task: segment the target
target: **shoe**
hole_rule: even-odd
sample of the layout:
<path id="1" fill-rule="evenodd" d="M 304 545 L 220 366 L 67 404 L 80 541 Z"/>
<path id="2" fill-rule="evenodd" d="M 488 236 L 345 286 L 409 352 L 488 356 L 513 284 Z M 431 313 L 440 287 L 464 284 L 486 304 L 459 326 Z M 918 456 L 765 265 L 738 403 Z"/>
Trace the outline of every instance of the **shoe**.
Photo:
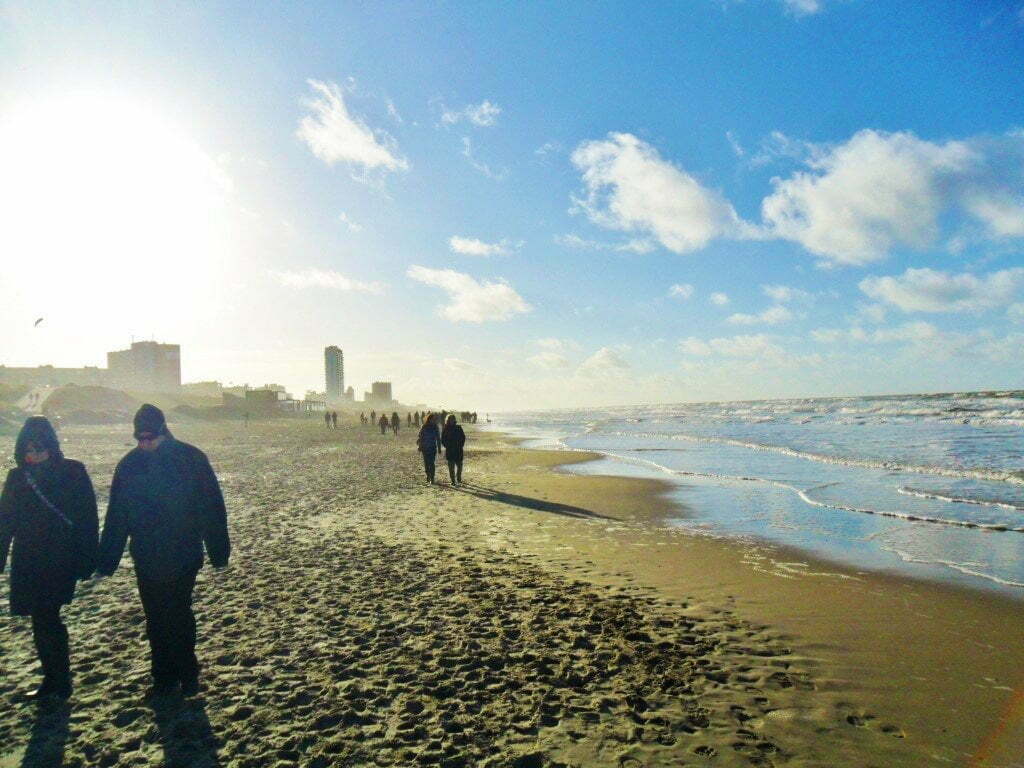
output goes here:
<path id="1" fill-rule="evenodd" d="M 44 678 L 43 682 L 35 690 L 28 693 L 26 698 L 37 700 L 43 699 L 53 695 L 55 687 L 53 681 L 49 678 Z"/>
<path id="2" fill-rule="evenodd" d="M 200 692 L 200 684 L 198 676 L 196 676 L 181 681 L 181 694 L 185 697 L 192 697 L 198 695 Z"/>

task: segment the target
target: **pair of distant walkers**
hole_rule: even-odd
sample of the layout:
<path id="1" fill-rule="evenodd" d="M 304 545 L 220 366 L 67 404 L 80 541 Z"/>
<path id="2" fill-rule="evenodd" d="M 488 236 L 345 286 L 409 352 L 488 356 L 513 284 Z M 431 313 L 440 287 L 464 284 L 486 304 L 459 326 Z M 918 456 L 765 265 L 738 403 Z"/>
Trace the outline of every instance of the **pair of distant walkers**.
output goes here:
<path id="1" fill-rule="evenodd" d="M 168 695 L 180 688 L 183 695 L 195 695 L 199 689 L 199 666 L 195 655 L 196 625 L 191 605 L 193 590 L 205 549 L 214 568 L 226 567 L 231 552 L 223 497 L 211 464 L 200 450 L 171 436 L 161 410 L 147 403 L 134 416 L 135 447 L 116 465 L 103 531 L 99 537 L 96 497 L 84 464 L 64 457 L 52 424 L 44 417 L 29 417 L 15 442 L 15 467 L 8 473 L 0 499 L 0 573 L 4 570 L 11 541 L 10 614 L 31 617 L 33 638 L 45 677 L 33 696 L 68 698 L 72 691 L 68 631 L 60 616 L 61 607 L 73 601 L 77 581 L 114 574 L 129 540 L 151 653 L 152 695 Z"/>
<path id="2" fill-rule="evenodd" d="M 462 485 L 462 470 L 466 437 L 463 428 L 458 424 L 454 414 L 448 416 L 443 431 L 439 430 L 435 415 L 430 413 L 426 417 L 417 437 L 417 446 L 422 455 L 428 484 L 435 484 L 435 467 L 436 457 L 441 454 L 443 446 L 452 486 Z"/>

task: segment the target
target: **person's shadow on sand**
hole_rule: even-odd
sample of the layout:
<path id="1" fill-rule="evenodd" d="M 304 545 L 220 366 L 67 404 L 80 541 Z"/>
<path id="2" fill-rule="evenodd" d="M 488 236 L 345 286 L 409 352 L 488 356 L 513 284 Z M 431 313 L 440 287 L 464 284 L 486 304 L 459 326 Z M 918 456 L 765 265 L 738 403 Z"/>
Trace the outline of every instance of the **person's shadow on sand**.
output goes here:
<path id="1" fill-rule="evenodd" d="M 500 491 L 482 486 L 466 483 L 452 488 L 479 498 L 539 511 L 571 517 L 590 519 L 615 519 L 584 508 Z"/>
<path id="2" fill-rule="evenodd" d="M 62 766 L 65 746 L 68 740 L 70 731 L 69 727 L 71 708 L 65 701 L 55 706 L 39 706 L 36 713 L 36 718 L 33 724 L 29 741 L 26 747 L 20 764 L 21 768 L 52 768 Z"/>
<path id="3" fill-rule="evenodd" d="M 151 701 L 151 706 L 164 754 L 164 764 L 168 766 L 187 765 L 197 768 L 212 768 L 220 765 L 218 751 L 220 743 L 213 731 L 207 715 L 204 702 L 200 699 L 183 700 L 173 697 Z"/>

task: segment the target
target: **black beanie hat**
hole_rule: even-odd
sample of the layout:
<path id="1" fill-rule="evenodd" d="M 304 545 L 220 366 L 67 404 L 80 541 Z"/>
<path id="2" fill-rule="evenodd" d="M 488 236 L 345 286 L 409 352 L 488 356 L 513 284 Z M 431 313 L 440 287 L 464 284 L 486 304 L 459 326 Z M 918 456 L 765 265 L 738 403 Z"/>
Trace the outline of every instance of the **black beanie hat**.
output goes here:
<path id="1" fill-rule="evenodd" d="M 142 433 L 151 433 L 155 436 L 168 434 L 164 415 L 162 411 L 154 405 L 148 404 L 143 404 L 134 416 L 134 436 L 137 440 Z"/>

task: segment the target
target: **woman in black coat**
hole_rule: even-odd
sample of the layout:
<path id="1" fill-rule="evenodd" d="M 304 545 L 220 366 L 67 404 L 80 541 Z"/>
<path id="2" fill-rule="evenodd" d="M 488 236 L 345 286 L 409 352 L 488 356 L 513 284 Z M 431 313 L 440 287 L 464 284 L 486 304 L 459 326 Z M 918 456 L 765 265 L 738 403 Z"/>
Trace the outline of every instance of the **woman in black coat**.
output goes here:
<path id="1" fill-rule="evenodd" d="M 45 417 L 32 417 L 26 421 L 16 441 L 15 452 L 16 467 L 8 473 L 0 499 L 0 573 L 4 570 L 10 545 L 13 539 L 10 580 L 10 615 L 31 616 L 34 641 L 44 673 L 44 680 L 35 695 L 68 698 L 72 692 L 67 630 L 60 617 L 60 607 L 72 601 L 77 580 L 90 578 L 95 568 L 98 543 L 98 521 L 95 493 L 83 463 L 64 458 L 54 429 Z"/>
<path id="2" fill-rule="evenodd" d="M 441 437 L 452 485 L 462 485 L 463 449 L 466 439 L 463 428 L 457 424 L 455 414 L 448 415 Z"/>

